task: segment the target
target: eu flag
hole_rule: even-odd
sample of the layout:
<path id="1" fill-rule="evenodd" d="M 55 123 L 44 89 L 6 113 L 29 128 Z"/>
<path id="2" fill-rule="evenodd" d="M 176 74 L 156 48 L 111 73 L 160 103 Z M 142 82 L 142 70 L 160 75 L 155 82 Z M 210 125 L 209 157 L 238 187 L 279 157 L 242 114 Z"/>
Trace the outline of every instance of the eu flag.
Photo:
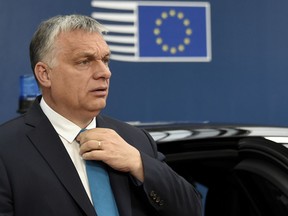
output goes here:
<path id="1" fill-rule="evenodd" d="M 152 5 L 148 6 L 139 6 L 138 11 L 139 44 L 139 56 L 142 57 L 206 57 L 208 54 L 207 44 L 206 13 L 206 7 L 162 6 L 154 6 Z"/>
<path id="2" fill-rule="evenodd" d="M 123 61 L 163 61 L 176 61 L 181 62 L 185 61 L 202 62 L 207 62 L 211 60 L 211 38 L 210 15 L 210 5 L 208 2 L 160 1 L 105 1 L 93 0 L 92 5 L 96 10 L 91 16 L 100 21 L 108 28 L 108 34 L 103 36 L 109 45 L 111 52 L 111 59 Z"/>

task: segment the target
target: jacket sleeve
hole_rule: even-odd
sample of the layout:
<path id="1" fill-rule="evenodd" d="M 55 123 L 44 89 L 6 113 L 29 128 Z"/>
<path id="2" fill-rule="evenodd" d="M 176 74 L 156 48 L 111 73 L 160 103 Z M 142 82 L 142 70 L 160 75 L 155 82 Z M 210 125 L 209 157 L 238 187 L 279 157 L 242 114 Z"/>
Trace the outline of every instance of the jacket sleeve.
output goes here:
<path id="1" fill-rule="evenodd" d="M 160 215 L 171 216 L 179 215 L 184 216 L 201 216 L 201 199 L 199 194 L 191 184 L 182 177 L 172 170 L 164 161 L 165 158 L 163 154 L 159 153 L 157 150 L 156 144 L 148 133 L 144 131 L 149 140 L 155 154 L 155 157 L 150 157 L 152 156 L 142 152 L 141 151 L 141 155 L 144 169 L 144 180 L 143 187 L 147 197 L 151 205 L 157 210 Z"/>
<path id="2" fill-rule="evenodd" d="M 12 195 L 10 184 L 8 178 L 7 172 L 2 160 L 1 156 L 0 159 L 0 216 L 13 216 L 14 214 L 13 210 Z"/>

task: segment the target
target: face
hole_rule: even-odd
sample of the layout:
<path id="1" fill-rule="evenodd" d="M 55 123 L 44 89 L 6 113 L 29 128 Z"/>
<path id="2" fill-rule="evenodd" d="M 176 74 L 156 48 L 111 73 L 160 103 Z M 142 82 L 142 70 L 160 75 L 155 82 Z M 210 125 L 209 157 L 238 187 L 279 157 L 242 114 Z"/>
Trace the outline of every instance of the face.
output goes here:
<path id="1" fill-rule="evenodd" d="M 44 76 L 42 86 L 43 97 L 50 107 L 51 107 L 57 112 L 77 124 L 90 120 L 100 112 L 106 105 L 106 100 L 108 95 L 109 83 L 111 73 L 108 66 L 110 54 L 110 49 L 100 33 L 90 33 L 79 30 L 74 30 L 76 31 L 61 33 L 57 38 L 54 50 L 55 51 L 53 65 L 46 67 L 46 81 Z M 36 65 L 35 70 L 39 69 L 40 67 Z"/>

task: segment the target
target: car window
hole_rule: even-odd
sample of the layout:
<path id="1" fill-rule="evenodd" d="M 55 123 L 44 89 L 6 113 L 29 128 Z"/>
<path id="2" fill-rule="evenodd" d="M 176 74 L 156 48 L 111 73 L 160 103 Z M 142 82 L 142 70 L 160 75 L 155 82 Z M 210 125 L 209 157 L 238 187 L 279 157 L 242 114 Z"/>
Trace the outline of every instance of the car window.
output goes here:
<path id="1" fill-rule="evenodd" d="M 257 213 L 257 210 L 250 201 L 248 196 L 241 184 L 233 169 L 235 162 L 233 158 L 225 159 L 223 158 L 218 160 L 197 160 L 185 161 L 174 163 L 170 163 L 174 170 L 180 174 L 190 182 L 198 190 L 202 197 L 203 211 L 203 216 L 255 216 L 262 215 Z"/>
<path id="2" fill-rule="evenodd" d="M 213 159 L 195 160 L 187 160 L 179 162 L 170 163 L 174 170 L 180 174 L 196 187 L 202 197 L 203 209 L 203 216 L 276 216 L 288 215 L 288 199 L 287 194 L 283 193 L 283 189 L 273 183 L 263 175 L 259 175 L 250 170 L 248 171 L 235 169 L 235 160 L 232 158 L 222 158 L 217 160 Z"/>

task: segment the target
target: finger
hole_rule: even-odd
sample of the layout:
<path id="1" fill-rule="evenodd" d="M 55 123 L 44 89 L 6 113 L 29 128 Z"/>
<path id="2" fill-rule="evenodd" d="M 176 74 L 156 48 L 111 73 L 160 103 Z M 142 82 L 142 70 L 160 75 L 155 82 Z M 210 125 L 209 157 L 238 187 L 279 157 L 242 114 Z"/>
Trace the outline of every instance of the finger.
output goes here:
<path id="1" fill-rule="evenodd" d="M 82 154 L 82 158 L 85 160 L 95 160 L 102 161 L 104 156 L 105 156 L 105 152 L 104 154 L 103 151 L 100 151 L 94 150 L 92 151 L 86 152 Z"/>
<path id="2" fill-rule="evenodd" d="M 89 140 L 86 142 L 81 144 L 80 149 L 80 155 L 83 155 L 84 153 L 96 150 L 100 151 L 103 150 L 103 141 L 95 140 Z"/>
<path id="3" fill-rule="evenodd" d="M 85 135 L 84 142 L 91 139 L 98 140 L 104 140 L 108 138 L 110 139 L 110 138 L 114 137 L 116 133 L 112 129 L 102 128 L 95 128 L 85 131 Z"/>
<path id="4" fill-rule="evenodd" d="M 85 137 L 88 132 L 88 130 L 81 130 L 78 134 L 76 138 L 76 141 L 80 142 L 78 143 L 84 142 L 83 138 Z"/>
<path id="5" fill-rule="evenodd" d="M 102 133 L 101 130 L 96 130 L 96 128 L 93 128 L 95 129 L 84 130 L 79 133 L 76 138 L 76 142 L 77 141 L 81 144 L 82 144 L 90 140 L 100 140 L 102 139 L 99 137 L 104 137 L 100 134 Z M 98 131 L 100 132 L 97 132 Z"/>

